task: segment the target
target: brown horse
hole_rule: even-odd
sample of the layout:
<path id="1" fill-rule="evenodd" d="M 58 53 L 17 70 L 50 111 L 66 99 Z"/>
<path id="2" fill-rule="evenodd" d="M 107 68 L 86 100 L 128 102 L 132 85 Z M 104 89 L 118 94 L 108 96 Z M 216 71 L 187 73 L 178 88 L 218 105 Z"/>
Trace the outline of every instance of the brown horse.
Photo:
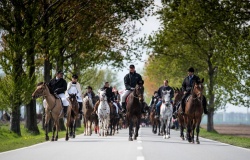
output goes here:
<path id="1" fill-rule="evenodd" d="M 177 111 L 177 117 L 180 127 L 180 136 L 182 139 L 183 141 L 184 139 L 184 128 L 186 127 L 184 122 L 184 118 L 182 114 L 181 116 L 182 108 L 183 107 L 179 107 Z M 178 88 L 174 90 L 174 99 L 173 106 L 176 107 L 176 110 L 178 106 L 180 106 L 182 98 L 184 94 L 184 93 L 180 88 L 179 90 Z"/>
<path id="2" fill-rule="evenodd" d="M 75 138 L 76 122 L 76 121 L 78 117 L 79 111 L 78 107 L 79 109 L 79 103 L 78 105 L 76 94 L 69 94 L 69 98 L 66 99 L 69 101 L 69 106 L 67 110 L 67 115 L 66 132 L 66 136 L 65 140 L 68 141 L 69 137 L 69 134 L 68 133 L 70 129 L 70 137 L 71 137 Z"/>
<path id="3" fill-rule="evenodd" d="M 94 110 L 93 106 L 92 99 L 87 96 L 85 98 L 84 96 L 83 103 L 84 121 L 84 135 L 91 136 L 92 132 L 92 123 L 94 119 L 95 115 L 92 114 L 93 110 Z"/>
<path id="4" fill-rule="evenodd" d="M 152 126 L 152 131 L 155 135 L 157 132 L 157 127 L 158 129 L 158 135 L 160 135 L 160 122 L 159 118 L 157 118 L 155 117 L 156 111 L 155 105 L 157 104 L 154 103 L 151 108 L 150 115 L 150 122 Z"/>
<path id="5" fill-rule="evenodd" d="M 115 133 L 115 131 L 117 127 L 118 121 L 119 123 L 119 119 L 120 118 L 116 117 L 116 108 L 113 103 L 110 108 L 110 124 L 109 131 L 110 129 L 109 135 L 114 135 Z"/>
<path id="6" fill-rule="evenodd" d="M 133 141 L 132 136 L 133 132 L 134 134 L 134 140 L 136 140 L 138 136 L 138 132 L 140 127 L 141 115 L 141 110 L 143 103 L 143 92 L 144 94 L 143 80 L 142 82 L 137 84 L 134 90 L 128 97 L 127 104 L 126 108 L 127 108 L 126 116 L 129 128 L 129 141 Z M 133 126 L 135 123 L 135 131 L 133 131 Z"/>
<path id="7" fill-rule="evenodd" d="M 200 125 L 202 117 L 203 111 L 202 102 L 203 94 L 202 96 L 203 86 L 202 84 L 204 80 L 203 78 L 200 82 L 200 80 L 196 81 L 193 83 L 193 87 L 191 91 L 191 94 L 186 103 L 185 108 L 184 116 L 184 120 L 187 126 L 187 137 L 188 141 L 194 143 L 194 131 L 196 127 L 196 143 L 198 144 L 200 143 L 199 138 Z"/>
<path id="8" fill-rule="evenodd" d="M 50 92 L 49 88 L 46 83 L 42 82 L 38 84 L 36 90 L 33 92 L 32 97 L 35 98 L 44 97 L 46 100 L 45 113 L 45 139 L 48 140 L 49 140 L 48 131 L 48 124 L 50 119 L 52 118 L 53 122 L 53 135 L 51 141 L 57 141 L 58 139 L 59 118 L 62 118 L 62 104 L 61 100 L 57 98 L 53 95 Z M 56 131 L 56 135 L 55 137 L 55 133 Z"/>

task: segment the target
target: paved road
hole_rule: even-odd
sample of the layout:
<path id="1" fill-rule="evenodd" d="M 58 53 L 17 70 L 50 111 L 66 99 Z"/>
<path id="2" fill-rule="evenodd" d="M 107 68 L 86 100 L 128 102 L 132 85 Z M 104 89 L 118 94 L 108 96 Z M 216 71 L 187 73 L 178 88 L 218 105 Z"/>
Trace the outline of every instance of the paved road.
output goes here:
<path id="1" fill-rule="evenodd" d="M 200 140 L 201 144 L 190 144 L 186 141 L 182 141 L 179 137 L 179 131 L 175 131 L 171 130 L 171 139 L 164 139 L 160 136 L 155 135 L 151 133 L 151 128 L 141 128 L 140 132 L 140 136 L 137 141 L 128 142 L 128 130 L 121 130 L 120 133 L 112 137 L 99 137 L 95 135 L 88 137 L 81 135 L 77 136 L 75 139 L 71 139 L 67 142 L 63 139 L 61 139 L 57 142 L 46 142 L 33 146 L 12 151 L 0 153 L 0 160 L 192 160 L 248 160 L 250 157 L 250 150 L 237 147 L 201 138 Z"/>

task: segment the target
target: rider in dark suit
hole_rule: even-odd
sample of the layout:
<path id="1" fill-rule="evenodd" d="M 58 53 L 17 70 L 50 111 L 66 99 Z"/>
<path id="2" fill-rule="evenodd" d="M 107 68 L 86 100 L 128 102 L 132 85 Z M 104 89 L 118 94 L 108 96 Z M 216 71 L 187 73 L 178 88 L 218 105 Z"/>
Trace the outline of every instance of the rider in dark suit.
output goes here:
<path id="1" fill-rule="evenodd" d="M 192 87 L 193 87 L 193 82 L 200 80 L 200 78 L 198 76 L 194 75 L 194 67 L 193 69 L 192 67 L 188 69 L 188 75 L 184 80 L 182 84 L 182 88 L 184 92 L 184 96 L 183 96 L 181 105 L 182 107 L 182 113 L 181 113 L 183 116 L 185 109 L 185 104 L 186 98 L 190 95 Z M 208 112 L 206 106 L 207 104 L 205 96 L 203 95 L 202 103 L 204 111 L 204 114 L 208 114 L 206 113 Z"/>

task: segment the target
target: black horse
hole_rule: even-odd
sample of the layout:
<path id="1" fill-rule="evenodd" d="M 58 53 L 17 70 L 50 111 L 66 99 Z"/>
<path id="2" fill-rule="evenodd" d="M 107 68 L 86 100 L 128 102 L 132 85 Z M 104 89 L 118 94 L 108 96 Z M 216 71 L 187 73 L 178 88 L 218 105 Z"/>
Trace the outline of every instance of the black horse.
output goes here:
<path id="1" fill-rule="evenodd" d="M 136 140 L 138 136 L 138 134 L 141 118 L 142 113 L 141 113 L 143 102 L 143 96 L 144 90 L 143 83 L 144 83 L 143 81 L 139 81 L 136 86 L 134 90 L 128 97 L 127 102 L 127 107 L 126 105 L 127 111 L 126 116 L 129 128 L 129 141 L 133 141 L 132 134 L 134 133 L 134 140 Z M 135 127 L 135 132 L 133 129 L 133 127 Z"/>

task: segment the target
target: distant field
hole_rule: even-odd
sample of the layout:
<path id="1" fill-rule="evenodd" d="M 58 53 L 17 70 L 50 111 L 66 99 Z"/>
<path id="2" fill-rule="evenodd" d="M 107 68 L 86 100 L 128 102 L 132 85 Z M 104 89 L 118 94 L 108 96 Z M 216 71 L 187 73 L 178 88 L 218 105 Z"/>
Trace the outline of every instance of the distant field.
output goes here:
<path id="1" fill-rule="evenodd" d="M 250 138 L 250 125 L 214 125 L 215 130 L 219 133 L 221 134 L 228 135 L 232 135 L 242 137 L 246 137 Z M 206 129 L 208 127 L 205 125 L 201 125 L 202 128 Z"/>

